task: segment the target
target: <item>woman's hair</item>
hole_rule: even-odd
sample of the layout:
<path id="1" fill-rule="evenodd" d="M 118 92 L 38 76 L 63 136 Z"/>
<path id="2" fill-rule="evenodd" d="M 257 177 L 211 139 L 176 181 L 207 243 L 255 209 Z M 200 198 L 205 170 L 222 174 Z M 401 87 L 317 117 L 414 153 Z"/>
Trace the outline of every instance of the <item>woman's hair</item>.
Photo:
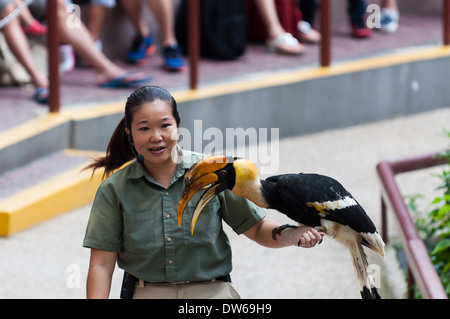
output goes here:
<path id="1" fill-rule="evenodd" d="M 134 91 L 128 98 L 125 107 L 125 115 L 119 123 L 112 135 L 106 151 L 106 156 L 95 159 L 93 163 L 87 166 L 85 169 L 93 169 L 93 174 L 97 168 L 104 168 L 104 177 L 108 176 L 115 170 L 119 168 L 124 164 L 133 159 L 135 155 L 132 150 L 132 137 L 126 133 L 125 128 L 127 128 L 131 133 L 131 124 L 133 120 L 133 115 L 143 104 L 155 101 L 156 100 L 167 101 L 172 109 L 172 114 L 178 127 L 180 124 L 180 118 L 177 107 L 177 103 L 171 94 L 166 90 L 160 87 L 154 86 L 146 86 Z"/>

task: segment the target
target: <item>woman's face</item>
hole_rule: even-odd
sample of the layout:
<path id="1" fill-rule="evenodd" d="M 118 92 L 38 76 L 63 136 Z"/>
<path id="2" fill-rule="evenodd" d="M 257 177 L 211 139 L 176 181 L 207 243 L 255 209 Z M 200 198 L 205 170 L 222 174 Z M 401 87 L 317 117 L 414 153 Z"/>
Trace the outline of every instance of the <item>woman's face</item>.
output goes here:
<path id="1" fill-rule="evenodd" d="M 168 101 L 157 100 L 143 104 L 138 110 L 133 113 L 133 120 L 131 124 L 131 129 L 134 145 L 138 153 L 145 157 L 144 165 L 150 164 L 151 165 L 169 163 L 168 161 L 176 162 L 177 159 L 171 159 L 172 149 L 177 145 L 177 125 L 172 113 L 172 109 Z M 175 154 L 178 152 L 172 152 Z"/>

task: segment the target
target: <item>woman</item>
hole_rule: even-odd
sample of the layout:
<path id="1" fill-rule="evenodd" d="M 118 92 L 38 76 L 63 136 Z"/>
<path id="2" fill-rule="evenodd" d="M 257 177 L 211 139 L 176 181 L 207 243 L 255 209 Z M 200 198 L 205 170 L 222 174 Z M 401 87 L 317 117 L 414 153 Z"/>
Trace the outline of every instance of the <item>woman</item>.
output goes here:
<path id="1" fill-rule="evenodd" d="M 133 298 L 238 298 L 239 296 L 230 283 L 231 261 L 231 248 L 227 237 L 221 226 L 222 219 L 228 223 L 238 234 L 242 234 L 264 246 L 277 248 L 291 245 L 305 247 L 314 247 L 322 238 L 322 234 L 309 227 L 291 228 L 285 229 L 275 241 L 272 237 L 272 230 L 281 225 L 265 217 L 265 212 L 245 199 L 236 196 L 227 190 L 210 202 L 203 210 L 208 212 L 198 221 L 195 234 L 191 237 L 188 217 L 183 220 L 187 223 L 178 228 L 176 211 L 184 183 L 184 174 L 191 165 L 201 159 L 202 155 L 180 149 L 177 145 L 177 132 L 180 122 L 176 101 L 166 90 L 155 86 L 147 86 L 137 90 L 129 96 L 125 108 L 125 115 L 112 135 L 105 157 L 98 159 L 88 167 L 95 169 L 104 168 L 107 178 L 99 188 L 93 204 L 84 242 L 85 247 L 92 248 L 87 285 L 87 298 L 105 298 L 109 296 L 112 274 L 116 263 L 135 279 L 131 282 L 136 285 Z M 136 157 L 137 160 L 111 175 L 112 172 Z M 184 214 L 192 214 L 193 207 L 188 205 Z M 196 204 L 198 197 L 190 201 Z"/>

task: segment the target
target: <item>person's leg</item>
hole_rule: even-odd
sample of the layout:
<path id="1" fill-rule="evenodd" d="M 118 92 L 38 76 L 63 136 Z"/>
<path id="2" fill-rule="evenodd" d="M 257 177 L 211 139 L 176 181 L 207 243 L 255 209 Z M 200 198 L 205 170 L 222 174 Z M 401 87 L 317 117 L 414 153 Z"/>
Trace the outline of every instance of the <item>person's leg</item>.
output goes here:
<path id="1" fill-rule="evenodd" d="M 175 15 L 172 1 L 160 0 L 147 0 L 150 8 L 156 17 L 160 26 L 163 58 L 163 67 L 168 71 L 181 71 L 185 70 L 185 66 L 181 49 L 178 45 L 174 30 L 175 26 Z"/>
<path id="2" fill-rule="evenodd" d="M 142 0 L 124 0 L 120 2 L 120 3 L 129 18 L 135 27 L 138 33 L 143 37 L 149 37 L 151 32 L 149 28 L 145 22 L 142 17 Z"/>
<path id="3" fill-rule="evenodd" d="M 366 38 L 371 36 L 371 30 L 367 27 L 364 19 L 366 12 L 366 3 L 362 0 L 348 0 L 348 11 L 352 32 L 353 37 L 358 38 Z"/>
<path id="4" fill-rule="evenodd" d="M 46 34 L 47 30 L 46 26 L 43 25 L 33 17 L 28 8 L 29 7 L 24 7 L 19 15 L 22 27 L 22 28 L 26 34 L 38 35 L 42 35 Z M 15 0 L 15 5 L 19 5 L 23 3 L 23 0 Z"/>
<path id="5" fill-rule="evenodd" d="M 177 44 L 177 42 L 174 30 L 174 10 L 172 1 L 162 0 L 147 0 L 150 8 L 154 14 L 157 20 L 160 27 L 161 33 L 162 46 L 164 47 L 171 46 Z"/>
<path id="6" fill-rule="evenodd" d="M 398 10 L 397 1 L 395 0 L 383 0 L 382 7 L 385 8 L 395 10 L 399 11 Z"/>
<path id="7" fill-rule="evenodd" d="M 58 0 L 58 25 L 60 29 L 60 33 L 63 41 L 72 45 L 77 53 L 97 71 L 97 82 L 100 84 L 109 81 L 111 81 L 127 73 L 126 70 L 116 65 L 111 61 L 97 48 L 93 39 L 86 27 L 81 21 L 76 24 L 80 27 L 74 28 L 70 28 L 66 23 L 69 14 L 66 10 L 64 0 Z M 126 75 L 125 81 L 134 81 L 145 78 L 142 74 L 136 73 Z"/>
<path id="8" fill-rule="evenodd" d="M 90 5 L 89 10 L 89 15 L 87 25 L 89 31 L 94 40 L 98 40 L 100 38 L 100 34 L 101 30 L 106 14 L 107 8 L 100 4 L 94 3 Z"/>
<path id="9" fill-rule="evenodd" d="M 318 31 L 314 29 L 315 15 L 317 7 L 317 2 L 314 0 L 299 0 L 299 8 L 302 14 L 302 21 L 299 22 L 297 26 L 298 30 L 298 38 L 301 42 L 306 43 L 318 43 L 321 39 L 321 35 Z"/>
<path id="10" fill-rule="evenodd" d="M 263 22 L 266 27 L 268 34 L 267 43 L 270 49 L 275 50 L 280 53 L 295 54 L 299 54 L 304 51 L 304 47 L 293 37 L 286 33 L 279 20 L 277 14 L 274 0 L 256 0 L 255 3 L 261 16 Z"/>
<path id="11" fill-rule="evenodd" d="M 18 19 L 13 19 L 4 27 L 3 32 L 6 40 L 11 51 L 30 75 L 33 85 L 37 88 L 48 88 L 49 83 L 47 77 L 38 68 L 33 57 L 28 41 L 22 30 Z M 4 18 L 14 10 L 14 5 L 8 3 L 1 14 L 1 18 Z"/>
<path id="12" fill-rule="evenodd" d="M 303 16 L 303 20 L 307 22 L 312 26 L 314 26 L 315 20 L 315 16 L 316 10 L 318 6 L 316 0 L 300 0 L 299 3 L 299 7 L 301 11 Z"/>
<path id="13" fill-rule="evenodd" d="M 137 31 L 132 42 L 129 50 L 127 54 L 127 60 L 132 63 L 143 64 L 147 62 L 146 58 L 151 55 L 156 51 L 156 46 L 154 43 L 154 39 L 149 28 L 145 22 L 142 16 L 142 0 L 125 0 L 120 2 L 127 15 L 135 27 Z"/>
<path id="14" fill-rule="evenodd" d="M 396 0 L 383 0 L 382 4 L 381 17 L 381 30 L 391 33 L 393 33 L 397 31 L 398 27 L 399 16 L 399 12 Z"/>

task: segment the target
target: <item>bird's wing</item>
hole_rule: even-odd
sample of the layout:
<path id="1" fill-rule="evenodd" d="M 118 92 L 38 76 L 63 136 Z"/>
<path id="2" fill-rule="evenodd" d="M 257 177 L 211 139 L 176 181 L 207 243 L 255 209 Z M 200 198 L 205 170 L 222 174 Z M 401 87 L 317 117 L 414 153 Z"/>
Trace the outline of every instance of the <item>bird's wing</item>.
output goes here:
<path id="1" fill-rule="evenodd" d="M 300 214 L 301 210 L 305 214 L 316 214 L 317 217 L 327 219 L 348 226 L 354 230 L 361 233 L 372 233 L 376 232 L 376 228 L 372 221 L 365 211 L 346 189 L 337 181 L 327 176 L 315 174 L 288 174 L 273 177 L 272 180 L 276 180 L 278 189 L 278 193 L 282 196 L 286 204 L 290 206 L 291 210 L 296 211 Z"/>

